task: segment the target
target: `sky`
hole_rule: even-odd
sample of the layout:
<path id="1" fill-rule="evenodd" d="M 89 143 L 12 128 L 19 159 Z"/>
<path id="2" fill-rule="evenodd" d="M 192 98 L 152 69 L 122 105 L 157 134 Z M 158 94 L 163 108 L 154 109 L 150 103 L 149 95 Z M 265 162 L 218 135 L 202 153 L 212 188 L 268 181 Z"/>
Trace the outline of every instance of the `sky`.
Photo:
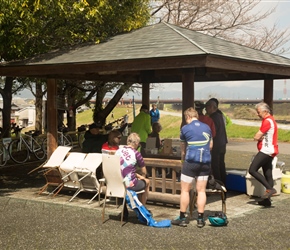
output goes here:
<path id="1" fill-rule="evenodd" d="M 237 82 L 217 82 L 199 83 L 195 83 L 195 99 L 208 99 L 209 96 L 214 96 L 221 99 L 254 99 L 263 97 L 263 81 L 241 81 Z M 275 23 L 282 28 L 290 28 L 290 0 L 262 0 L 257 7 L 257 11 L 261 11 L 270 9 L 276 6 L 276 12 L 271 15 L 265 22 L 266 25 Z M 157 99 L 158 97 L 161 99 L 181 99 L 182 96 L 181 83 L 167 83 L 165 84 L 155 84 L 153 89 L 150 92 L 150 99 Z M 274 99 L 290 98 L 290 79 L 283 80 L 278 80 L 274 81 Z M 134 93 L 125 94 L 124 99 L 128 98 L 129 99 L 133 97 L 137 99 L 141 99 L 141 92 L 132 94 Z M 32 94 L 28 91 L 24 91 L 18 96 L 25 98 L 32 98 Z M 282 56 L 290 58 L 290 53 Z M 285 94 L 284 88 L 287 90 Z"/>

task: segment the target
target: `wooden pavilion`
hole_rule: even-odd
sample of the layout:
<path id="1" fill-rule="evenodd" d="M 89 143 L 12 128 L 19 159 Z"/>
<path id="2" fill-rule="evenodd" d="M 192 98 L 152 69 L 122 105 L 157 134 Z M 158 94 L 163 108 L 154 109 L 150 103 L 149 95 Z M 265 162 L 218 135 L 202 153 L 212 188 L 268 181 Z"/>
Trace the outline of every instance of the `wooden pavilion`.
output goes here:
<path id="1" fill-rule="evenodd" d="M 47 78 L 48 89 L 48 114 L 50 118 L 47 125 L 48 129 L 49 155 L 56 147 L 57 130 L 56 91 L 57 79 L 69 79 L 125 82 L 142 83 L 142 102 L 149 105 L 150 95 L 150 83 L 165 83 L 180 82 L 182 90 L 182 109 L 184 110 L 194 105 L 194 82 L 258 80 L 264 80 L 264 99 L 272 108 L 273 102 L 273 80 L 278 79 L 285 79 L 290 78 L 290 59 L 253 49 L 197 32 L 163 22 L 158 24 L 147 26 L 131 32 L 115 36 L 100 44 L 87 45 L 69 50 L 60 50 L 42 55 L 34 58 L 18 62 L 4 63 L 0 64 L 0 76 Z"/>

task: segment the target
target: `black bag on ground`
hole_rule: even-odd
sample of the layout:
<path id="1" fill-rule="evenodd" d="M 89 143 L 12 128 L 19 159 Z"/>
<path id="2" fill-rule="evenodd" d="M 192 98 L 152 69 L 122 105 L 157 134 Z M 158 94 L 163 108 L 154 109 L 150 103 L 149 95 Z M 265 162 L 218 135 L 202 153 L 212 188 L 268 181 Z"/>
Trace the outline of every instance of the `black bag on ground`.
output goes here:
<path id="1" fill-rule="evenodd" d="M 220 190 L 224 192 L 226 192 L 227 191 L 223 182 L 220 181 L 215 179 L 213 175 L 212 174 L 210 175 L 209 176 L 207 184 L 206 189 L 216 190 Z"/>

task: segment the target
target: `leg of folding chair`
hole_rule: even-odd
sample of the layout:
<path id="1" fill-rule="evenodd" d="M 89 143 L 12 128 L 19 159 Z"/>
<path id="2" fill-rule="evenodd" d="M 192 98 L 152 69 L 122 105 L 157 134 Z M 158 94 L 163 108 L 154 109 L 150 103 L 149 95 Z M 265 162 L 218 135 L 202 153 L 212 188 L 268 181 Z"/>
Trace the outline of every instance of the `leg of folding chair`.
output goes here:
<path id="1" fill-rule="evenodd" d="M 38 194 L 40 195 L 43 191 L 44 193 L 44 190 L 46 190 L 48 186 L 48 184 L 47 184 L 43 186 Z"/>
<path id="2" fill-rule="evenodd" d="M 63 187 L 65 185 L 63 183 L 59 184 L 51 193 L 48 194 L 50 195 L 54 194 L 53 195 L 54 198 L 60 191 Z M 57 191 L 55 194 L 54 192 L 57 190 Z"/>
<path id="3" fill-rule="evenodd" d="M 192 218 L 192 216 L 195 205 L 197 197 L 197 192 L 195 190 L 191 189 L 190 192 L 190 199 L 189 208 L 190 218 Z"/>
<path id="4" fill-rule="evenodd" d="M 103 204 L 102 217 L 102 222 L 104 222 L 104 216 L 105 212 L 106 200 L 107 194 L 105 194 L 105 198 L 103 199 L 105 199 Z"/>
<path id="5" fill-rule="evenodd" d="M 100 185 L 98 194 L 99 194 L 98 198 L 99 204 L 99 206 L 101 206 L 100 199 L 100 195 L 102 192 L 102 190 L 105 185 L 104 186 L 105 180 L 104 178 L 100 179 L 99 178 Z M 106 192 L 105 193 L 106 195 Z"/>
<path id="6" fill-rule="evenodd" d="M 223 213 L 227 214 L 226 213 L 226 199 L 225 194 L 222 190 L 221 194 L 222 204 L 222 209 Z"/>
<path id="7" fill-rule="evenodd" d="M 82 190 L 82 188 L 79 188 L 72 197 L 69 201 L 70 203 Z"/>
<path id="8" fill-rule="evenodd" d="M 89 204 L 94 200 L 97 195 L 99 195 L 99 190 L 92 198 L 88 203 Z"/>
<path id="9" fill-rule="evenodd" d="M 124 209 L 126 202 L 126 190 L 125 192 L 122 205 L 121 220 L 121 226 L 123 223 Z"/>

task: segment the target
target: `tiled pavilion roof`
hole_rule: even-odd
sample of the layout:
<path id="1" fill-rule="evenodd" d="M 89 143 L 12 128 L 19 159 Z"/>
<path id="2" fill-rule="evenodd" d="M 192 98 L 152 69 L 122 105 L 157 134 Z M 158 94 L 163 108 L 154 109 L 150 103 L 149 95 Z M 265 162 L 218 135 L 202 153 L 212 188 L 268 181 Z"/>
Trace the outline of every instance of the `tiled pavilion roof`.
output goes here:
<path id="1" fill-rule="evenodd" d="M 260 51 L 190 30 L 166 23 L 159 23 L 110 38 L 108 41 L 98 44 L 87 45 L 69 50 L 61 50 L 23 61 L 0 66 L 0 75 L 15 76 L 25 76 L 70 79 L 78 79 L 131 82 L 181 82 L 181 72 L 185 69 L 192 69 L 195 73 L 195 81 L 223 81 L 269 79 L 279 79 L 290 78 L 290 59 L 269 53 Z"/>

